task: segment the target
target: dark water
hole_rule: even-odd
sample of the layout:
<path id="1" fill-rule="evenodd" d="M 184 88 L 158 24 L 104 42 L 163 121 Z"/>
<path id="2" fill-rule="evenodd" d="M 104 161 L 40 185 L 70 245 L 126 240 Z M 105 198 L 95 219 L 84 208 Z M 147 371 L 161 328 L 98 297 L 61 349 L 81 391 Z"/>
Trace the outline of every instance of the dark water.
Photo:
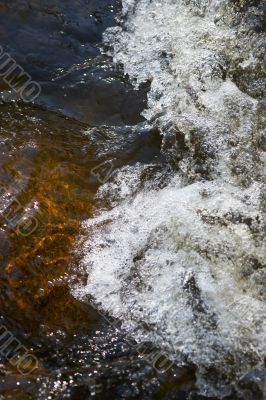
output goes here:
<path id="1" fill-rule="evenodd" d="M 1 99 L 0 112 L 0 165 L 1 207 L 7 207 L 12 215 L 12 223 L 5 213 L 0 215 L 0 321 L 38 361 L 38 367 L 31 373 L 15 368 L 4 355 L 0 353 L 0 400 L 15 399 L 161 399 L 204 399 L 196 392 L 196 368 L 192 365 L 173 367 L 166 373 L 160 374 L 127 343 L 121 328 L 114 329 L 90 304 L 77 301 L 69 291 L 72 284 L 86 282 L 87 274 L 78 268 L 79 258 L 74 250 L 77 238 L 82 232 L 82 222 L 92 216 L 98 206 L 94 197 L 100 183 L 91 171 L 104 161 L 114 159 L 114 167 L 152 161 L 159 170 L 164 160 L 160 152 L 161 138 L 156 129 L 149 131 L 143 129 L 141 111 L 146 107 L 149 82 L 135 89 L 123 73 L 122 67 L 114 66 L 111 59 L 100 51 L 103 30 L 115 24 L 121 6 L 120 1 L 112 0 L 31 0 L 0 1 L 0 44 L 43 88 L 35 104 L 27 105 L 16 99 L 7 84 L 0 80 Z M 34 232 L 19 222 L 26 215 L 36 222 Z M 251 381 L 251 398 L 262 398 Z M 9 200 L 15 198 L 17 203 L 9 205 Z M 233 395 L 230 399 L 240 398 Z"/>
<path id="2" fill-rule="evenodd" d="M 90 124 L 110 124 L 114 125 L 135 124 L 141 120 L 140 113 L 145 104 L 145 89 L 138 91 L 134 90 L 122 73 L 115 68 L 108 57 L 101 55 L 98 45 L 101 41 L 102 32 L 108 27 L 115 23 L 115 16 L 120 8 L 120 2 L 113 0 L 90 1 L 80 0 L 74 2 L 69 0 L 63 1 L 36 1 L 13 0 L 1 2 L 1 45 L 34 79 L 41 84 L 42 90 L 38 103 L 46 107 Z"/>

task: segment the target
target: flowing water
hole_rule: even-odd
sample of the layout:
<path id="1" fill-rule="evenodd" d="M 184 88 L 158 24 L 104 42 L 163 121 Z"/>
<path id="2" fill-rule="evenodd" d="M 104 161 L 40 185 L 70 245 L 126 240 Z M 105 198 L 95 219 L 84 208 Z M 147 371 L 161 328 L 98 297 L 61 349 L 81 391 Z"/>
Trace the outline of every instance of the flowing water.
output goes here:
<path id="1" fill-rule="evenodd" d="M 75 6 L 69 1 L 13 1 L 0 7 L 2 45 L 42 87 L 42 92 L 35 105 L 24 105 L 5 84 L 1 84 L 1 209 L 7 210 L 14 195 L 26 214 L 37 220 L 36 230 L 30 235 L 18 228 L 20 217 L 16 211 L 11 224 L 2 210 L 1 228 L 0 287 L 1 323 L 35 355 L 39 366 L 30 375 L 15 369 L 5 356 L 0 359 L 0 399 L 206 399 L 266 399 L 266 365 L 265 182 L 265 3 L 258 0 L 168 0 L 78 1 Z M 167 372 L 158 366 L 157 354 L 163 354 Z"/>

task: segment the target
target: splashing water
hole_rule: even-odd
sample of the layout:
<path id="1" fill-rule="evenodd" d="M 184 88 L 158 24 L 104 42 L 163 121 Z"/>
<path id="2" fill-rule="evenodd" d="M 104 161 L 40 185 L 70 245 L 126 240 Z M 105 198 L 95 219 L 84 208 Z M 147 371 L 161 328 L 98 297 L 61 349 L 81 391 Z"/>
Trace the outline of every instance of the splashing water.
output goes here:
<path id="1" fill-rule="evenodd" d="M 112 49 L 111 53 L 116 63 L 123 64 L 125 71 L 137 85 L 147 81 L 151 82 L 147 108 L 144 113 L 147 127 L 159 129 L 162 135 L 162 151 L 168 161 L 164 172 L 154 174 L 150 181 L 139 185 L 144 170 L 153 166 L 139 164 L 121 169 L 112 181 L 103 185 L 98 194 L 99 199 L 114 198 L 111 207 L 100 212 L 86 223 L 89 237 L 85 245 L 86 254 L 83 261 L 89 273 L 87 287 L 75 289 L 77 296 L 92 295 L 101 308 L 123 321 L 123 326 L 139 341 L 146 339 L 167 350 L 170 358 L 180 363 L 191 362 L 197 366 L 197 382 L 200 392 L 208 396 L 222 397 L 233 393 L 241 377 L 263 362 L 266 354 L 265 227 L 265 199 L 263 195 L 265 168 L 265 147 L 262 127 L 265 120 L 261 111 L 263 102 L 260 92 L 260 78 L 254 79 L 261 66 L 260 50 L 264 39 L 261 32 L 251 30 L 247 16 L 255 10 L 251 7 L 235 13 L 235 6 L 224 0 L 185 1 L 159 0 L 123 0 L 123 26 L 107 29 L 104 39 Z"/>

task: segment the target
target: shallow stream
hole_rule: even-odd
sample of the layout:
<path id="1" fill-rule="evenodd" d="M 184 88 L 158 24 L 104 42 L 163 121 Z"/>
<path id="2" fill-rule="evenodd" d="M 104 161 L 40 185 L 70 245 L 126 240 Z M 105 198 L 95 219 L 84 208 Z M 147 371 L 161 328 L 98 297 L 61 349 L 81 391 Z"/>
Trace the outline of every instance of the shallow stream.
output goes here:
<path id="1" fill-rule="evenodd" d="M 122 0 L 34 0 L 0 1 L 0 45 L 42 88 L 34 103 L 25 103 L 0 75 L 0 400 L 93 399 L 195 399 L 266 400 L 266 274 L 265 213 L 266 209 L 265 180 L 265 3 L 258 0 Z M 11 361 L 16 352 L 13 347 L 9 356 L 3 351 L 6 331 L 32 355 L 32 363 L 18 365 Z"/>

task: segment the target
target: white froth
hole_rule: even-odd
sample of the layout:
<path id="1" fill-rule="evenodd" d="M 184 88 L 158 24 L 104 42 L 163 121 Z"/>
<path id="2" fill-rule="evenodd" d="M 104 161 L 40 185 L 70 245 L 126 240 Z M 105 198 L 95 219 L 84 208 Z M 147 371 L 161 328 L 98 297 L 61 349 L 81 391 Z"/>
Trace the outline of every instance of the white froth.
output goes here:
<path id="1" fill-rule="evenodd" d="M 198 384 L 204 394 L 221 396 L 226 393 L 226 382 L 222 388 L 206 381 L 205 371 L 210 365 L 232 379 L 232 383 L 256 364 L 262 362 L 266 352 L 266 305 L 264 264 L 266 251 L 263 230 L 264 220 L 260 205 L 261 201 L 263 166 L 262 154 L 258 150 L 255 159 L 251 150 L 257 117 L 257 101 L 239 90 L 235 83 L 223 74 L 227 60 L 237 58 L 237 46 L 242 44 L 234 31 L 222 22 L 221 14 L 226 1 L 212 0 L 198 2 L 175 0 L 123 0 L 124 28 L 112 28 L 105 33 L 105 40 L 112 44 L 114 61 L 124 65 L 125 72 L 139 83 L 151 80 L 147 111 L 143 113 L 149 123 L 159 127 L 163 135 L 167 135 L 170 126 L 184 135 L 187 148 L 175 177 L 164 189 L 138 188 L 140 166 L 123 169 L 112 183 L 105 184 L 98 195 L 118 196 L 112 210 L 102 212 L 86 223 L 89 238 L 86 244 L 87 253 L 83 261 L 89 272 L 87 287 L 77 289 L 77 294 L 90 294 L 102 308 L 123 321 L 124 326 L 139 340 L 148 338 L 169 351 L 169 357 L 177 360 L 183 357 L 199 366 Z M 208 182 L 195 179 L 195 149 L 193 134 L 199 132 L 200 140 L 212 148 L 215 156 Z M 253 56 L 249 54 L 246 63 L 254 62 Z M 143 329 L 142 322 L 147 323 L 148 329 Z"/>
<path id="2" fill-rule="evenodd" d="M 133 334 L 137 340 L 149 339 L 168 351 L 170 357 L 179 360 L 186 357 L 204 371 L 208 366 L 217 365 L 226 374 L 232 366 L 228 367 L 227 362 L 230 357 L 233 361 L 233 373 L 237 378 L 246 372 L 254 365 L 254 358 L 257 363 L 262 362 L 266 349 L 265 341 L 266 333 L 265 315 L 266 307 L 264 300 L 260 295 L 261 288 L 241 273 L 246 260 L 255 258 L 263 263 L 266 249 L 260 238 L 253 237 L 245 223 L 239 224 L 230 221 L 224 226 L 223 217 L 241 211 L 244 215 L 257 218 L 257 193 L 255 187 L 240 194 L 238 190 L 220 182 L 195 184 L 185 187 L 178 187 L 176 183 L 158 191 L 142 191 L 133 198 L 124 200 L 111 211 L 104 212 L 86 223 L 90 239 L 87 243 L 87 255 L 83 260 L 89 271 L 89 278 L 87 286 L 79 289 L 79 295 L 89 294 L 93 296 L 101 308 L 123 321 L 124 328 Z M 216 223 L 203 223 L 204 216 L 211 217 Z M 151 328 L 145 331 L 142 326 L 143 320 Z M 212 396 L 218 392 L 211 391 Z"/>

